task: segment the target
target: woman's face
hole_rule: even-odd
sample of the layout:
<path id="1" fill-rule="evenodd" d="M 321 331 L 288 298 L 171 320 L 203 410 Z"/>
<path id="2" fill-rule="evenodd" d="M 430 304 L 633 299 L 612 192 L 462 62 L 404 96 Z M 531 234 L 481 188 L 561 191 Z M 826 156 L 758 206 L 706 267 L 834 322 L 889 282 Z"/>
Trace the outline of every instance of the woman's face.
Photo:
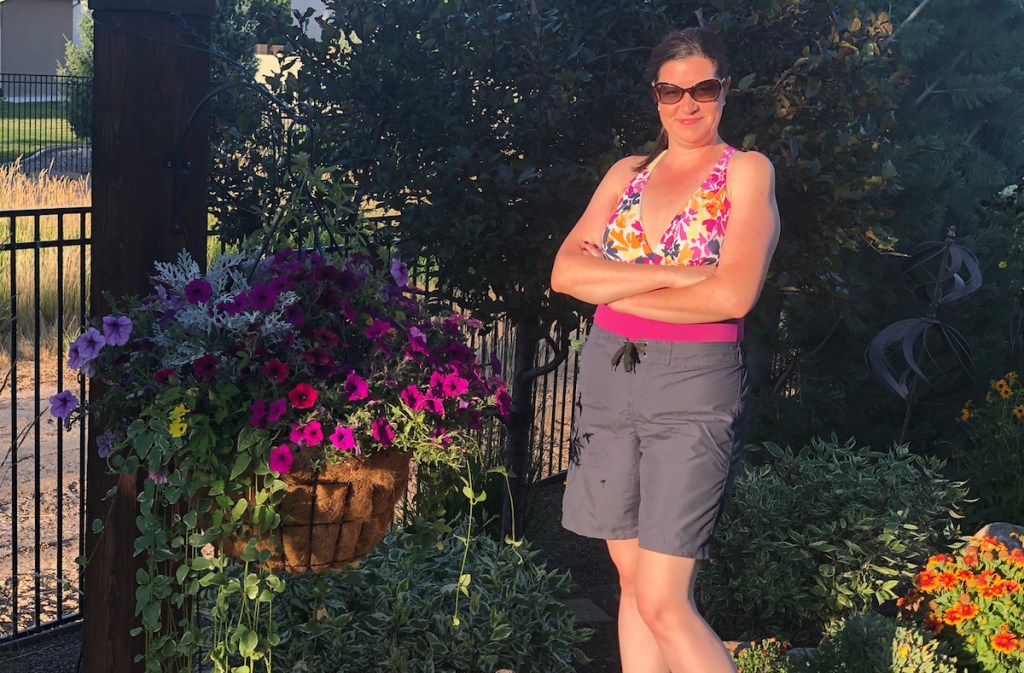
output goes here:
<path id="1" fill-rule="evenodd" d="M 670 145 L 686 148 L 695 148 L 719 142 L 718 128 L 727 91 L 725 87 L 715 101 L 701 103 L 694 100 L 690 93 L 685 93 L 679 101 L 673 104 L 658 103 L 658 111 L 661 122 L 668 135 Z M 714 62 L 702 56 L 692 56 L 687 58 L 668 61 L 662 65 L 658 73 L 657 81 L 670 83 L 683 88 L 688 88 L 702 81 L 717 78 Z"/>

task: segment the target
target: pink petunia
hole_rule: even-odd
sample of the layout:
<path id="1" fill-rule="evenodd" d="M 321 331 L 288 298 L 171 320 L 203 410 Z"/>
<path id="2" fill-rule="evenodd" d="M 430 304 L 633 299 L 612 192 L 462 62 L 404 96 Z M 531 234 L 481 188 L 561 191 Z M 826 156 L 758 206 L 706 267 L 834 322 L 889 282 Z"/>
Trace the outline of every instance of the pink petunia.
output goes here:
<path id="1" fill-rule="evenodd" d="M 304 442 L 310 446 L 316 446 L 324 439 L 321 423 L 313 419 L 302 428 L 302 437 Z"/>
<path id="2" fill-rule="evenodd" d="M 208 381 L 212 379 L 216 373 L 217 369 L 218 359 L 216 355 L 208 354 L 199 358 L 193 362 L 193 373 L 196 381 Z"/>
<path id="3" fill-rule="evenodd" d="M 341 450 L 350 450 L 356 447 L 353 427 L 345 427 L 338 425 L 329 439 L 336 449 Z"/>
<path id="4" fill-rule="evenodd" d="M 312 407 L 315 403 L 317 399 L 317 391 L 309 385 L 305 383 L 299 383 L 289 392 L 288 396 L 294 408 L 299 409 L 307 409 Z"/>
<path id="5" fill-rule="evenodd" d="M 297 423 L 294 423 L 289 432 L 289 441 L 294 444 L 298 445 L 302 444 L 304 440 L 303 433 L 303 429 L 301 425 Z"/>
<path id="6" fill-rule="evenodd" d="M 263 373 L 271 380 L 281 382 L 286 380 L 290 370 L 289 365 L 276 358 L 271 358 L 262 368 Z"/>
<path id="7" fill-rule="evenodd" d="M 371 433 L 373 438 L 385 447 L 391 445 L 395 437 L 395 434 L 386 418 L 381 417 L 374 420 L 371 426 Z"/>
<path id="8" fill-rule="evenodd" d="M 364 330 L 364 333 L 367 339 L 374 341 L 380 341 L 386 338 L 392 327 L 389 322 L 375 319 L 371 325 Z"/>
<path id="9" fill-rule="evenodd" d="M 212 288 L 209 282 L 201 278 L 197 278 L 185 285 L 184 290 L 185 297 L 190 304 L 199 304 L 207 302 L 212 294 Z"/>
<path id="10" fill-rule="evenodd" d="M 512 399 L 509 395 L 504 385 L 503 385 L 495 391 L 495 399 L 498 411 L 503 417 L 508 417 L 512 410 Z"/>
<path id="11" fill-rule="evenodd" d="M 354 372 L 350 372 L 343 385 L 345 393 L 349 401 L 356 401 L 366 399 L 369 394 L 369 387 L 364 379 Z"/>
<path id="12" fill-rule="evenodd" d="M 401 391 L 400 398 L 408 407 L 416 411 L 420 410 L 424 407 L 425 397 L 415 385 L 410 385 Z"/>
<path id="13" fill-rule="evenodd" d="M 455 373 L 451 373 L 443 378 L 441 382 L 442 393 L 447 397 L 457 397 L 469 391 L 469 382 Z"/>
<path id="14" fill-rule="evenodd" d="M 292 465 L 294 458 L 291 447 L 287 444 L 281 444 L 271 450 L 269 460 L 269 466 L 271 470 L 281 474 L 288 473 Z"/>

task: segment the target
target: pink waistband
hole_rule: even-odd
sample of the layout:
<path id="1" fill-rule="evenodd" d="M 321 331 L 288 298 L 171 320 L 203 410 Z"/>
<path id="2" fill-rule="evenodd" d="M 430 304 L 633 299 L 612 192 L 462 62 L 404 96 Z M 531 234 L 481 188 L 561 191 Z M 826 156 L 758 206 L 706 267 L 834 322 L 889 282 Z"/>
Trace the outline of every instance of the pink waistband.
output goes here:
<path id="1" fill-rule="evenodd" d="M 649 339 L 654 340 L 682 342 L 741 342 L 743 338 L 743 319 L 736 319 L 710 323 L 684 324 L 671 323 L 643 318 L 615 311 L 602 304 L 597 307 L 594 318 L 594 324 L 631 340 Z"/>

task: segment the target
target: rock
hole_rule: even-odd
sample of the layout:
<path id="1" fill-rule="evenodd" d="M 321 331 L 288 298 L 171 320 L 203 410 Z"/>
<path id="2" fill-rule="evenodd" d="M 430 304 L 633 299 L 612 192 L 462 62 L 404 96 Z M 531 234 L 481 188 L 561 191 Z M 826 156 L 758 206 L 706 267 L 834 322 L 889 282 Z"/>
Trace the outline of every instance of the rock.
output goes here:
<path id="1" fill-rule="evenodd" d="M 1024 526 L 1015 525 L 1003 522 L 997 522 L 988 524 L 978 531 L 974 536 L 991 536 L 1004 543 L 1009 551 L 1016 549 L 1021 549 L 1024 545 Z"/>

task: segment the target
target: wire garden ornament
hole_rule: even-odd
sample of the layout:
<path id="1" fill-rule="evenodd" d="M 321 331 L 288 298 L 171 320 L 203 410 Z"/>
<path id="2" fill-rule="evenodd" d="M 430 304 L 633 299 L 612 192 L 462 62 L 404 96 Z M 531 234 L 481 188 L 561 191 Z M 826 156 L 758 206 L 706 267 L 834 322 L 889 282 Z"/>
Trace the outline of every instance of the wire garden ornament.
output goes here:
<path id="1" fill-rule="evenodd" d="M 968 372 L 973 361 L 969 345 L 959 332 L 938 318 L 941 307 L 958 301 L 974 293 L 983 283 L 976 255 L 956 243 L 955 227 L 950 226 L 943 242 L 931 241 L 918 246 L 903 262 L 904 283 L 913 294 L 930 305 L 927 317 L 900 320 L 886 327 L 870 343 L 866 352 L 866 359 L 873 373 L 886 388 L 907 402 L 908 407 L 904 425 L 903 436 L 909 424 L 910 408 L 919 395 L 919 384 L 935 387 L 952 386 Z"/>

